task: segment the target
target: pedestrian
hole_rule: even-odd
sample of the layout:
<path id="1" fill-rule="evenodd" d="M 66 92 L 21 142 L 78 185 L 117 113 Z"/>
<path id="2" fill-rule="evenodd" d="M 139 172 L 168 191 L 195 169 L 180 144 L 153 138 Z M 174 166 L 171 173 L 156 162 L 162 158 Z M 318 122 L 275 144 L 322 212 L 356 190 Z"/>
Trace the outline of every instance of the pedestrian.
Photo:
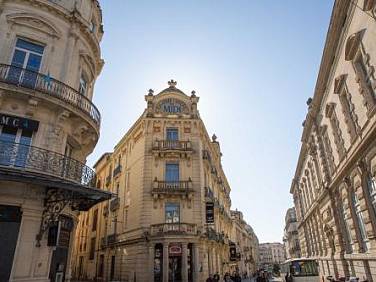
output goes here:
<path id="1" fill-rule="evenodd" d="M 215 282 L 215 280 L 214 280 L 212 275 L 210 274 L 208 278 L 207 277 L 206 282 Z"/>
<path id="2" fill-rule="evenodd" d="M 224 277 L 224 281 L 226 282 L 230 282 L 234 281 L 230 278 L 230 274 L 228 272 L 226 273 L 225 273 Z"/>
<path id="3" fill-rule="evenodd" d="M 215 282 L 219 282 L 220 280 L 220 276 L 218 272 L 216 272 L 213 277 L 213 278 Z"/>
<path id="4" fill-rule="evenodd" d="M 289 282 L 289 273 L 287 272 L 285 276 L 285 282 Z"/>

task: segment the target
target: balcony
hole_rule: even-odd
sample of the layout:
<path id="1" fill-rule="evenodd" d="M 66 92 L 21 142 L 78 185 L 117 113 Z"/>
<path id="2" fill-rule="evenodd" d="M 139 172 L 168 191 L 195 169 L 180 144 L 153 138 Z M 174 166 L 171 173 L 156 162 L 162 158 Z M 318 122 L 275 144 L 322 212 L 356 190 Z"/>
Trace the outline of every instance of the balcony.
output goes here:
<path id="1" fill-rule="evenodd" d="M 185 158 L 189 158 L 193 151 L 192 146 L 190 141 L 170 140 L 156 140 L 154 142 L 152 150 L 155 157 L 155 158 L 176 157 Z"/>
<path id="2" fill-rule="evenodd" d="M 117 237 L 117 235 L 115 234 L 110 234 L 112 235 L 108 235 L 107 238 L 106 245 L 109 246 L 107 245 L 112 245 L 116 243 Z"/>
<path id="3" fill-rule="evenodd" d="M 51 188 L 58 188 L 73 192 L 70 197 L 78 200 L 78 210 L 86 210 L 98 202 L 111 198 L 111 193 L 106 192 L 96 188 L 96 174 L 91 168 L 76 160 L 55 152 L 32 146 L 17 143 L 0 141 L 0 179 L 5 180 L 33 183 Z"/>
<path id="4" fill-rule="evenodd" d="M 123 167 L 119 164 L 113 171 L 113 177 L 114 177 L 118 176 L 121 172 L 122 168 Z"/>
<path id="5" fill-rule="evenodd" d="M 190 195 L 193 191 L 191 178 L 187 181 L 158 181 L 156 178 L 153 183 L 152 194 L 155 195 L 162 195 L 166 194 L 171 195 Z"/>
<path id="6" fill-rule="evenodd" d="M 159 224 L 151 225 L 151 229 L 150 233 L 152 236 L 173 235 L 196 235 L 197 233 L 197 228 L 196 224 L 180 223 L 161 223 L 163 224 Z"/>
<path id="7" fill-rule="evenodd" d="M 17 67 L 4 64 L 0 64 L 0 82 L 28 90 L 34 90 L 46 97 L 50 98 L 54 98 L 59 100 L 70 106 L 72 106 L 85 114 L 94 124 L 97 130 L 99 130 L 101 117 L 99 112 L 95 105 L 86 97 L 71 87 L 47 75 Z"/>
<path id="8" fill-rule="evenodd" d="M 113 212 L 119 208 L 120 204 L 120 199 L 119 197 L 115 197 L 117 198 L 112 198 L 114 199 L 110 200 L 110 211 Z"/>
<path id="9" fill-rule="evenodd" d="M 205 187 L 205 197 L 207 202 L 214 202 L 214 194 L 210 187 Z"/>

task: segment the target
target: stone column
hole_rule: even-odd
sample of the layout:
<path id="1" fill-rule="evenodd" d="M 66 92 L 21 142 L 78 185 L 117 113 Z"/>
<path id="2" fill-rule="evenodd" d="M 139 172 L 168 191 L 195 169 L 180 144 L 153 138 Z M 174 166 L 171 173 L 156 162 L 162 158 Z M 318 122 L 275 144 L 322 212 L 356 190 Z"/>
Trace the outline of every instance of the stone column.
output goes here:
<path id="1" fill-rule="evenodd" d="M 199 260 L 199 248 L 198 243 L 194 243 L 193 246 L 193 280 L 194 282 L 198 282 L 199 280 L 199 273 L 200 269 Z"/>
<path id="2" fill-rule="evenodd" d="M 163 245 L 163 282 L 168 282 L 168 276 L 169 260 L 168 262 L 169 257 L 168 252 L 169 244 L 168 242 L 164 242 Z"/>
<path id="3" fill-rule="evenodd" d="M 154 281 L 154 265 L 155 249 L 155 245 L 153 242 L 149 247 L 149 254 L 148 252 L 149 258 L 149 281 Z"/>
<path id="4" fill-rule="evenodd" d="M 182 282 L 188 282 L 188 258 L 187 243 L 182 243 Z"/>

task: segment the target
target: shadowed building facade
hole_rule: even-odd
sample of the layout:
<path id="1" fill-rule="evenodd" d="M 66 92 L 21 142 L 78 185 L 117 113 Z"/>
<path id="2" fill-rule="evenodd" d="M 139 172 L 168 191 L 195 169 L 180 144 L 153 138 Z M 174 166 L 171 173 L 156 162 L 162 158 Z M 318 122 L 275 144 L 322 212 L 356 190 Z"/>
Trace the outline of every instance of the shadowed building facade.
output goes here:
<path id="1" fill-rule="evenodd" d="M 376 281 L 376 133 L 376 84 L 374 71 L 376 64 L 376 40 L 375 1 L 354 1 L 336 0 L 334 5 L 313 98 L 308 100 L 308 114 L 303 125 L 302 144 L 296 171 L 290 191 L 293 195 L 297 214 L 299 236 L 302 256 L 318 259 L 321 276 L 331 275 L 336 277 L 353 276 L 370 281 Z"/>
<path id="2" fill-rule="evenodd" d="M 101 12 L 98 2 L 93 0 L 73 1 L 16 0 L 12 1 L 0 0 L 0 239 L 0 281 L 70 281 L 70 258 L 78 211 L 87 210 L 96 203 L 109 198 L 111 194 L 95 188 L 96 180 L 95 172 L 85 165 L 86 157 L 94 148 L 99 137 L 100 115 L 92 100 L 94 83 L 102 68 L 103 62 L 101 58 L 99 45 L 103 32 L 101 26 Z"/>
<path id="3" fill-rule="evenodd" d="M 117 198 L 106 203 L 102 203 L 81 215 L 82 223 L 77 231 L 74 268 L 78 279 L 95 278 L 105 281 L 111 280 L 134 281 L 203 281 L 211 274 L 237 269 L 236 263 L 246 259 L 251 263 L 249 254 L 241 256 L 240 248 L 232 237 L 233 231 L 233 216 L 231 212 L 230 187 L 222 168 L 220 146 L 215 135 L 210 138 L 200 117 L 197 106 L 199 100 L 194 91 L 189 97 L 176 87 L 176 81 L 169 81 L 169 87 L 155 96 L 151 89 L 145 97 L 147 106 L 143 113 L 115 147 L 114 152 L 104 154 L 94 166 L 98 175 L 98 186 L 117 194 Z M 253 234 L 252 230 L 241 235 Z"/>

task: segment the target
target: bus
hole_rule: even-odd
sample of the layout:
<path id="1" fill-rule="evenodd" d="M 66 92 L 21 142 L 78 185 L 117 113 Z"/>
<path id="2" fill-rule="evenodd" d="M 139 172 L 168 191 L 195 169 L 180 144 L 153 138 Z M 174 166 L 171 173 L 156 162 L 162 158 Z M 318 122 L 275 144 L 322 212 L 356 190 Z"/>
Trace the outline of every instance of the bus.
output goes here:
<path id="1" fill-rule="evenodd" d="M 286 274 L 290 274 L 292 278 L 289 282 L 320 282 L 319 276 L 318 263 L 316 260 L 307 258 L 298 258 L 296 259 L 290 259 L 281 264 L 281 277 L 284 281 Z"/>

